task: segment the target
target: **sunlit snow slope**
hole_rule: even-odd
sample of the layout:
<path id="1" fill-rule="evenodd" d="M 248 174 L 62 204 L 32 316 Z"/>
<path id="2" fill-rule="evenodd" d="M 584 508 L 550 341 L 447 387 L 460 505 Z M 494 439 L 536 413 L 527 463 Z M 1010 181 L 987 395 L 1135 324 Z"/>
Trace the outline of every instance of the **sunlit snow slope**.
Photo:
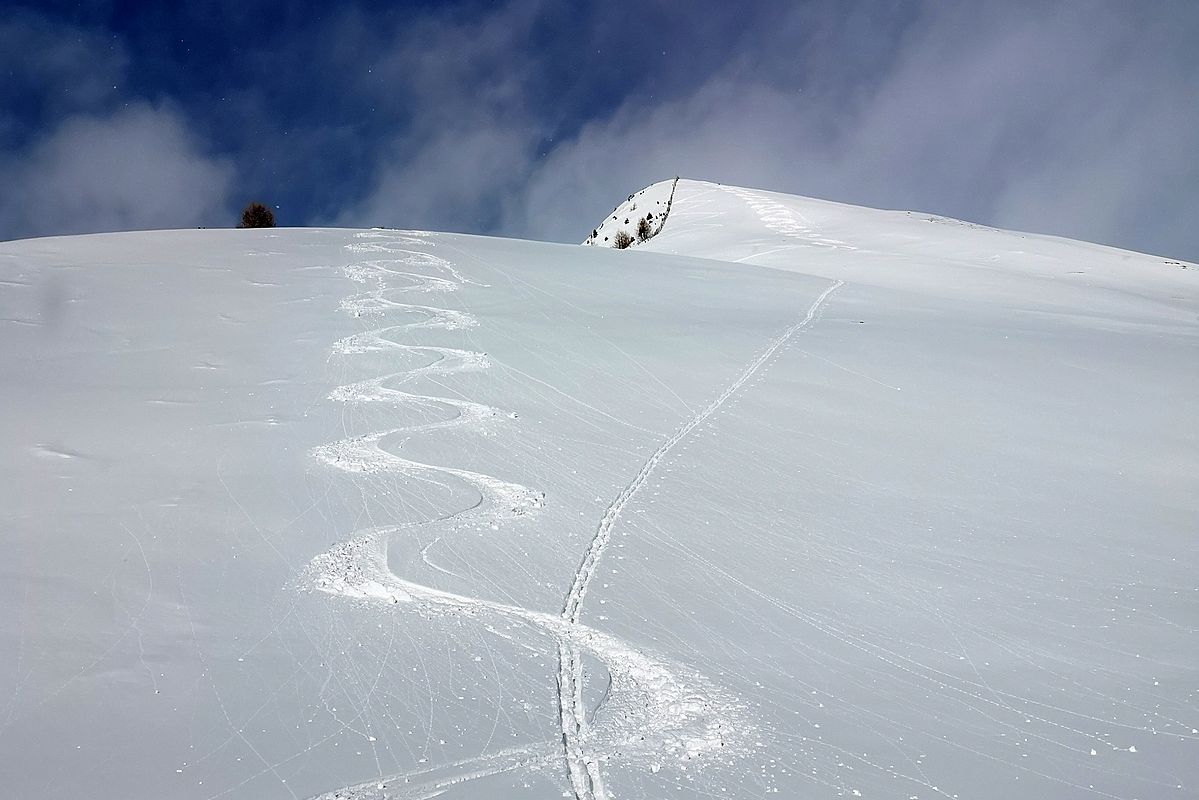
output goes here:
<path id="1" fill-rule="evenodd" d="M 628 251 L 393 230 L 180 231 L 46 239 L 0 244 L 0 499 L 5 551 L 0 570 L 0 795 L 47 798 L 650 798 L 731 797 L 1192 798 L 1199 789 L 1199 296 L 1194 265 L 1056 239 L 681 179 L 662 233 Z"/>

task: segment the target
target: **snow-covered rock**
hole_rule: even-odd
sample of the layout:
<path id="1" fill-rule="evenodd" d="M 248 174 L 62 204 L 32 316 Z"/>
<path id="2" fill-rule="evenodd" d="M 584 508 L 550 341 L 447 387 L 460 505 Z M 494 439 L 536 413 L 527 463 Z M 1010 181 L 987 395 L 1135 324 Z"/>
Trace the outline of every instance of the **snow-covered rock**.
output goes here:
<path id="1" fill-rule="evenodd" d="M 613 210 L 591 233 L 583 243 L 587 245 L 624 249 L 642 244 L 662 231 L 671 209 L 675 186 L 678 178 L 652 184 L 630 196 Z"/>

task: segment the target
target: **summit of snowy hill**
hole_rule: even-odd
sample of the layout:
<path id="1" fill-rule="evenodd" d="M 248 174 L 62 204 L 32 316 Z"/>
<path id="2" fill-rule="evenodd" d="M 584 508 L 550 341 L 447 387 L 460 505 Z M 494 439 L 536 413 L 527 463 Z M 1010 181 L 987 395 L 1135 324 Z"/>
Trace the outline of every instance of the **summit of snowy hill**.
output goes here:
<path id="1" fill-rule="evenodd" d="M 1102 273 L 1110 273 L 1117 262 L 1141 270 L 1172 272 L 1197 269 L 1195 264 L 1171 258 L 1158 257 L 1052 236 L 1006 230 L 921 212 L 882 210 L 792 195 L 702 181 L 677 178 L 655 183 L 629 196 L 604 219 L 583 244 L 613 247 L 617 233 L 624 232 L 638 249 L 706 257 L 728 261 L 786 268 L 790 254 L 858 251 L 870 255 L 969 264 L 1008 265 L 1025 273 L 1043 268 L 1052 275 L 1052 266 L 1094 265 Z M 646 217 L 653 222 L 650 236 L 641 241 L 636 236 L 638 222 Z M 872 272 L 871 257 L 848 259 L 864 270 L 860 278 Z M 1070 268 L 1068 274 L 1093 276 L 1097 273 Z M 916 279 L 910 270 L 896 278 L 901 281 Z M 1191 286 L 1193 281 L 1183 278 L 1182 286 Z"/>
<path id="2" fill-rule="evenodd" d="M 1199 426 L 1199 274 L 1194 265 L 1061 239 L 682 179 L 653 184 L 616 207 L 585 247 L 422 231 L 301 229 L 148 232 L 0 242 L 0 492 L 5 548 L 0 568 L 0 774 L 5 797 L 113 799 L 656 798 L 1189 798 L 1199 782 Z M 624 253 L 605 248 L 643 219 L 652 234 Z"/>

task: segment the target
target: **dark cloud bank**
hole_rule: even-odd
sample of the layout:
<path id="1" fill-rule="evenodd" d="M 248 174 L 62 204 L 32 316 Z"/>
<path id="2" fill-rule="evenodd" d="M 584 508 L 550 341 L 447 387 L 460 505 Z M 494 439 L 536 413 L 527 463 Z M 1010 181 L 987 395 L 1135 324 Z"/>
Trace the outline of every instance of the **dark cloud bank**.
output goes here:
<path id="1" fill-rule="evenodd" d="M 0 126 L 0 238 L 98 230 L 228 224 L 240 204 L 254 195 L 278 203 L 283 223 L 425 227 L 578 242 L 619 198 L 650 182 L 676 174 L 882 207 L 919 209 L 1010 228 L 1049 232 L 1199 261 L 1199 6 L 1194 3 L 836 2 L 697 5 L 657 2 L 588 6 L 527 0 L 500 5 L 416 6 L 397 12 L 345 4 L 281 18 L 262 36 L 239 4 L 204 18 L 174 18 L 150 30 L 102 14 L 66 17 L 19 9 L 0 19 L 0 97 L 6 110 Z M 187 49 L 191 33 L 209 42 L 224 33 L 233 44 Z"/>

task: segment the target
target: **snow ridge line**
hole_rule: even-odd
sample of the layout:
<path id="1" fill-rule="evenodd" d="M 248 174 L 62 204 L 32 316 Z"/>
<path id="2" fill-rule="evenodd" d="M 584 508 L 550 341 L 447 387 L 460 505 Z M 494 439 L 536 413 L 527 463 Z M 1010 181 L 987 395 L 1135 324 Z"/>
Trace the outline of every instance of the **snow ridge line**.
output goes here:
<path id="1" fill-rule="evenodd" d="M 800 331 L 811 324 L 829 297 L 843 285 L 844 281 L 836 281 L 814 301 L 803 318 L 788 328 L 768 345 L 715 400 L 677 429 L 644 463 L 636 475 L 621 491 L 605 511 L 581 563 L 574 576 L 561 613 L 562 619 L 570 626 L 579 626 L 583 607 L 589 585 L 611 537 L 614 526 L 624 508 L 646 482 L 663 459 L 698 426 L 718 410 L 754 376 L 760 368 Z M 570 637 L 563 637 L 559 642 L 558 687 L 562 743 L 572 787 L 577 800 L 606 800 L 598 758 L 585 756 L 583 744 L 587 739 L 589 725 L 582 697 L 583 681 L 581 654 Z"/>
<path id="2" fill-rule="evenodd" d="M 656 229 L 652 235 L 655 236 L 662 232 L 671 211 L 677 185 L 680 178 L 677 176 L 673 181 L 671 190 L 665 210 L 661 217 Z"/>

